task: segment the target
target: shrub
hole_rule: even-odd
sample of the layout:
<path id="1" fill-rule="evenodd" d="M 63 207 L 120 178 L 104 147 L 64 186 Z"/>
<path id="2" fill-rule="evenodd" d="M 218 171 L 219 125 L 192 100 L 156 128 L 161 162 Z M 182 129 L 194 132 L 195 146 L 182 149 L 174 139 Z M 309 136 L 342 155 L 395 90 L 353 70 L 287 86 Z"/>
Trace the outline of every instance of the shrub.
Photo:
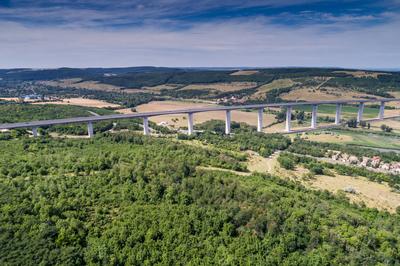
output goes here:
<path id="1" fill-rule="evenodd" d="M 291 158 L 287 156 L 283 155 L 282 155 L 278 158 L 278 162 L 279 162 L 281 167 L 288 170 L 293 170 L 295 167 L 295 161 Z"/>
<path id="2" fill-rule="evenodd" d="M 385 132 L 390 132 L 394 129 L 384 124 L 381 125 L 381 130 Z"/>

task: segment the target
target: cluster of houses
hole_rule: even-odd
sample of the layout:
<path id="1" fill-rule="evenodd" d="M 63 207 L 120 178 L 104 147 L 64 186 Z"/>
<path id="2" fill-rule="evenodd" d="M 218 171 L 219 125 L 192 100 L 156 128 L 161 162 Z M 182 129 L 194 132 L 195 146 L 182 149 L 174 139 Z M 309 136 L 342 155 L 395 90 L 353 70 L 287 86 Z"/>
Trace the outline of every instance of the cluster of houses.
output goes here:
<path id="1" fill-rule="evenodd" d="M 35 94 L 32 94 L 28 95 L 24 95 L 19 98 L 23 101 L 39 100 L 43 100 L 44 97 L 41 95 Z"/>
<path id="2" fill-rule="evenodd" d="M 330 151 L 331 156 L 330 156 L 332 160 L 338 161 L 350 164 L 359 166 L 360 167 L 369 167 L 393 174 L 400 174 L 400 162 L 393 162 L 389 163 L 383 162 L 379 156 L 375 156 L 371 158 L 363 156 L 361 160 L 357 156 L 351 155 L 337 151 Z"/>
<path id="3" fill-rule="evenodd" d="M 228 97 L 218 98 L 216 101 L 217 104 L 236 103 L 244 103 L 245 101 L 245 99 L 243 98 L 239 98 L 235 96 L 232 96 Z"/>

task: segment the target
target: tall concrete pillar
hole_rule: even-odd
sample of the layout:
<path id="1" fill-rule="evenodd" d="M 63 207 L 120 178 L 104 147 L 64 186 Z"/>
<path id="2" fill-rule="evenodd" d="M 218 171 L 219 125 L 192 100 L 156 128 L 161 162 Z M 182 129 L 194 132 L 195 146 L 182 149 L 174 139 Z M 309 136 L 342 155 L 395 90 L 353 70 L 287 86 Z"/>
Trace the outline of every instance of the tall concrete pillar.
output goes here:
<path id="1" fill-rule="evenodd" d="M 226 121 L 225 128 L 225 132 L 228 136 L 231 132 L 231 112 L 232 111 L 228 110 L 226 112 L 226 118 L 225 123 Z"/>
<path id="2" fill-rule="evenodd" d="M 145 135 L 149 135 L 149 128 L 148 121 L 148 117 L 144 117 L 143 120 L 143 134 Z"/>
<path id="3" fill-rule="evenodd" d="M 385 102 L 382 101 L 380 105 L 379 113 L 378 117 L 381 121 L 384 117 L 385 103 Z"/>
<path id="4" fill-rule="evenodd" d="M 263 124 L 263 108 L 259 108 L 261 109 L 258 109 L 258 117 L 257 130 L 258 132 L 262 132 Z"/>
<path id="5" fill-rule="evenodd" d="M 340 125 L 341 121 L 341 116 L 342 104 L 336 104 L 336 112 L 335 121 L 335 125 Z"/>
<path id="6" fill-rule="evenodd" d="M 311 124 L 311 128 L 315 129 L 317 126 L 317 113 L 318 105 L 313 105 L 312 108 L 312 115 Z"/>
<path id="7" fill-rule="evenodd" d="M 285 130 L 286 132 L 290 132 L 291 130 L 291 117 L 292 107 L 290 106 L 287 107 L 286 118 L 286 126 Z"/>
<path id="8" fill-rule="evenodd" d="M 188 113 L 188 135 L 192 135 L 193 133 L 193 113 Z"/>
<path id="9" fill-rule="evenodd" d="M 92 122 L 88 122 L 87 124 L 88 130 L 88 137 L 91 138 L 94 136 L 93 126 Z"/>
<path id="10" fill-rule="evenodd" d="M 33 127 L 32 130 L 33 137 L 37 137 L 38 135 L 38 128 L 37 127 Z"/>
<path id="11" fill-rule="evenodd" d="M 361 120 L 362 121 L 363 116 L 364 104 L 362 101 L 359 105 L 359 107 L 357 117 L 357 122 L 358 124 Z"/>

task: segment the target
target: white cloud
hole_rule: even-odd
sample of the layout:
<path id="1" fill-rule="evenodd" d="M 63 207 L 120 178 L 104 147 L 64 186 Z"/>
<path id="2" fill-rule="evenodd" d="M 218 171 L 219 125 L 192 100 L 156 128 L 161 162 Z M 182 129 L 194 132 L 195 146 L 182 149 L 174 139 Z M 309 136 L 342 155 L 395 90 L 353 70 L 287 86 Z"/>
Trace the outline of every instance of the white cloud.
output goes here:
<path id="1" fill-rule="evenodd" d="M 27 27 L 14 23 L 0 23 L 0 68 L 23 67 L 55 67 L 68 66 L 72 67 L 153 65 L 158 66 L 302 66 L 381 67 L 399 67 L 400 53 L 398 46 L 400 42 L 400 35 L 396 34 L 400 26 L 399 20 L 394 19 L 389 23 L 366 28 L 347 27 L 342 21 L 334 25 L 309 25 L 298 28 L 291 28 L 269 23 L 264 18 L 250 20 L 233 20 L 224 22 L 198 24 L 189 29 L 177 31 L 152 27 L 118 30 L 109 30 L 77 28 L 39 27 Z"/>

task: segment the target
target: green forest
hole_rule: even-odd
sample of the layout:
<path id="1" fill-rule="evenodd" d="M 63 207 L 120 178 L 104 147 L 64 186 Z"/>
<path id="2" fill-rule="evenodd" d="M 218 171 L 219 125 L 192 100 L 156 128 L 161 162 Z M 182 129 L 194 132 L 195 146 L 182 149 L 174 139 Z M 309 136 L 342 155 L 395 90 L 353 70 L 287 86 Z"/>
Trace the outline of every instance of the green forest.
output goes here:
<path id="1" fill-rule="evenodd" d="M 267 175 L 257 174 L 242 176 L 224 172 L 204 170 L 198 166 L 210 166 L 247 172 L 242 156 L 216 148 L 204 148 L 188 145 L 167 139 L 147 137 L 130 133 L 99 134 L 93 139 L 53 139 L 45 137 L 35 139 L 22 137 L 0 142 L 2 153 L 0 160 L 0 265 L 124 265 L 170 265 L 174 264 L 205 265 L 213 264 L 234 265 L 246 264 L 251 265 L 359 265 L 400 264 L 400 216 L 352 204 L 341 195 L 335 196 L 327 192 L 309 190 L 298 184 Z"/>
<path id="2" fill-rule="evenodd" d="M 296 182 L 284 180 L 277 176 L 248 172 L 246 151 L 251 150 L 267 158 L 276 151 L 283 151 L 278 159 L 283 168 L 291 169 L 300 164 L 314 175 L 335 173 L 351 176 L 363 176 L 375 182 L 387 182 L 394 189 L 400 189 L 400 176 L 376 173 L 361 168 L 324 163 L 301 155 L 321 157 L 333 149 L 360 157 L 377 155 L 387 162 L 400 161 L 399 154 L 337 144 L 312 142 L 279 134 L 262 134 L 256 132 L 256 128 L 245 124 L 232 122 L 232 135 L 226 137 L 223 121 L 212 120 L 195 126 L 199 133 L 192 136 L 179 134 L 150 122 L 152 129 L 164 134 L 158 137 L 143 136 L 135 131 L 142 130 L 140 118 L 127 120 L 94 123 L 96 134 L 93 139 L 66 139 L 49 137 L 50 132 L 81 135 L 86 134 L 86 125 L 55 126 L 41 129 L 39 138 L 33 138 L 23 129 L 0 134 L 0 265 L 244 265 L 400 265 L 400 212 L 392 214 L 349 202 L 344 194 L 334 195 L 326 191 L 311 190 Z M 72 106 L 17 104 L 2 103 L 0 107 L 1 123 L 82 116 L 112 114 L 112 110 Z M 119 131 L 127 128 L 130 132 L 108 133 L 110 128 Z"/>

